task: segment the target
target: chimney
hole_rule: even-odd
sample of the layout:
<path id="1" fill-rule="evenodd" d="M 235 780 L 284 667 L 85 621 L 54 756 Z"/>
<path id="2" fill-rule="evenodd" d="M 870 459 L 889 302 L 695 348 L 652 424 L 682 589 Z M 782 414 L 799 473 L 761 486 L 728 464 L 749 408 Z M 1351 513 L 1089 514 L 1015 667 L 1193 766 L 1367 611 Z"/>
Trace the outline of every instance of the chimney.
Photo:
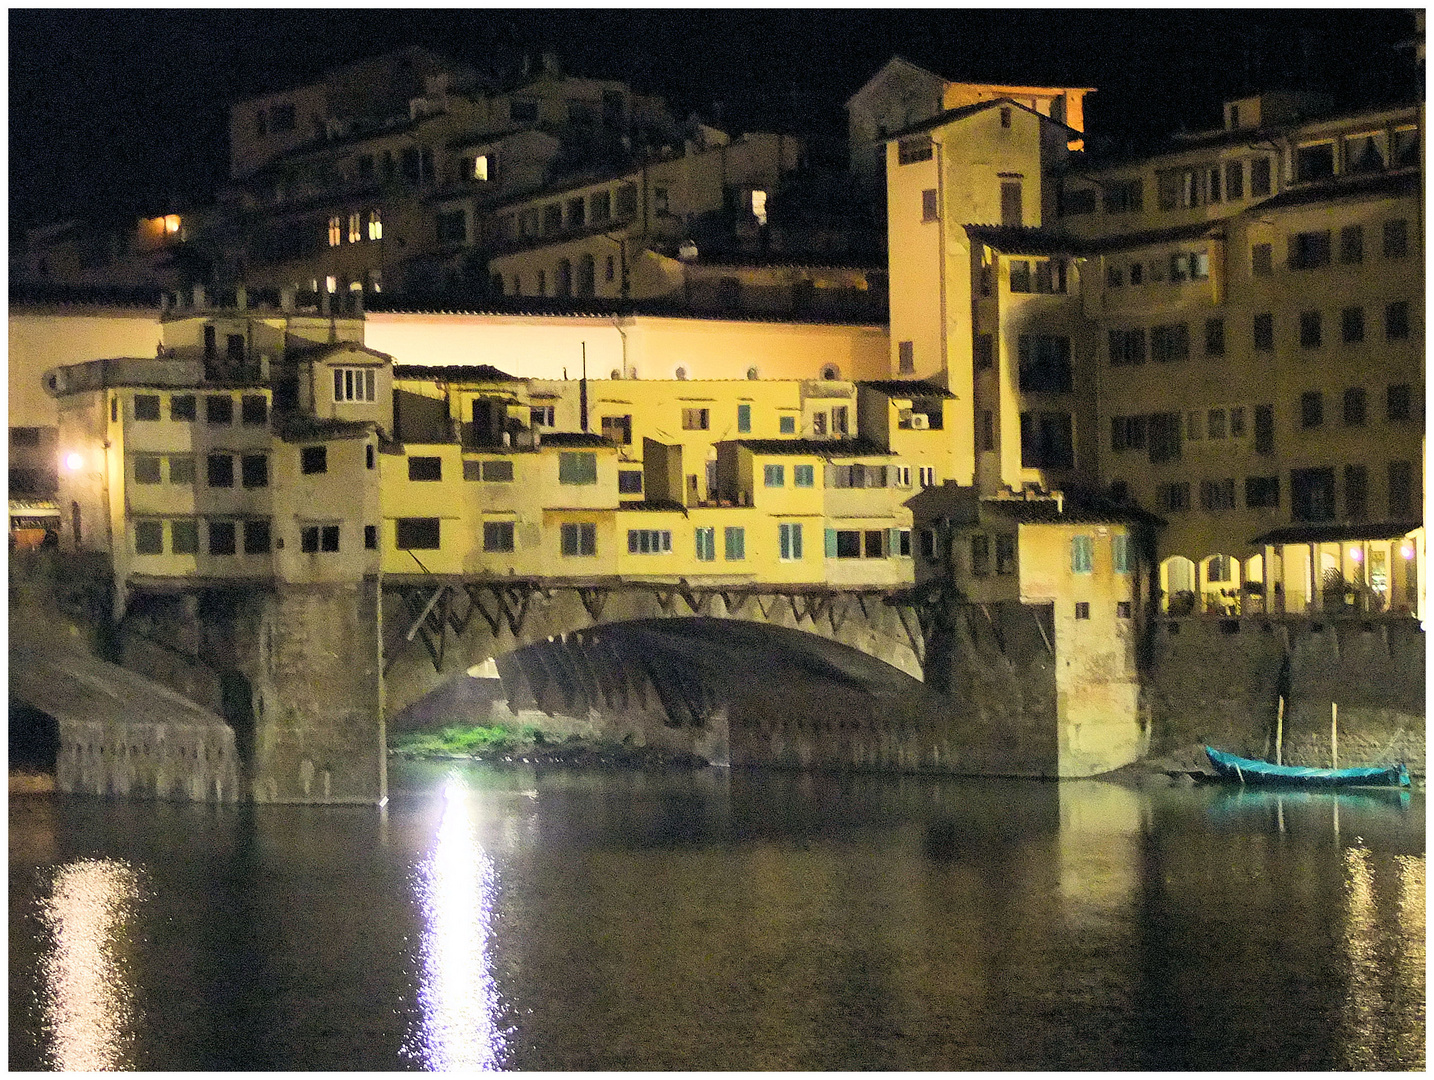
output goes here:
<path id="1" fill-rule="evenodd" d="M 196 309 L 200 309 L 206 306 L 205 290 L 202 284 L 196 283 L 193 287 L 193 305 Z"/>
<path id="2" fill-rule="evenodd" d="M 248 300 L 247 289 L 241 285 L 236 289 L 236 307 L 242 311 L 247 310 L 248 304 Z"/>
<path id="3" fill-rule="evenodd" d="M 296 302 L 296 296 L 294 287 L 285 287 L 280 290 L 280 306 L 282 312 L 291 313 L 295 310 Z"/>

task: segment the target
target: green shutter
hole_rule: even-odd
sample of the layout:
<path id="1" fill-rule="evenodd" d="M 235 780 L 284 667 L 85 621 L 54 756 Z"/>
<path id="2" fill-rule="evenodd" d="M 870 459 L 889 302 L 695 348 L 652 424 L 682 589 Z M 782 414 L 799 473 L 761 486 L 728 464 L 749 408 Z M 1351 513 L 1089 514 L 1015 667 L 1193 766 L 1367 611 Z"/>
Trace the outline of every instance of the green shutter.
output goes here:
<path id="1" fill-rule="evenodd" d="M 825 557 L 834 559 L 837 555 L 837 535 L 836 530 L 829 528 L 825 530 Z"/>
<path id="2" fill-rule="evenodd" d="M 888 545 L 887 549 L 889 557 L 895 557 L 899 555 L 901 550 L 900 539 L 901 541 L 901 530 L 897 528 L 892 528 L 888 530 Z"/>

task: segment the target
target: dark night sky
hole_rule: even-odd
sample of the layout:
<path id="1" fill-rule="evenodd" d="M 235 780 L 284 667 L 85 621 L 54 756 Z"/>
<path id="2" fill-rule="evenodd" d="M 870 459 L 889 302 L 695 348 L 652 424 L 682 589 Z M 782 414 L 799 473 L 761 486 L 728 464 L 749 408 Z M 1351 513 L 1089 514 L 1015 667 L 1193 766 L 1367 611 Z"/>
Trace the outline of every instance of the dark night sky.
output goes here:
<path id="1" fill-rule="evenodd" d="M 1413 16 L 1392 10 L 912 10 L 847 8 L 830 10 L 566 9 L 552 11 L 455 8 L 436 10 L 10 10 L 10 191 L 12 224 L 52 220 L 67 213 L 157 212 L 201 197 L 225 177 L 227 109 L 234 99 L 311 80 L 326 68 L 408 44 L 422 45 L 482 68 L 514 66 L 524 52 L 555 51 L 570 73 L 627 79 L 639 91 L 664 95 L 679 117 L 721 101 L 724 119 L 735 127 L 780 129 L 818 137 L 814 156 L 839 161 L 846 98 L 895 53 L 949 78 L 1097 87 L 1087 106 L 1087 131 L 1121 140 L 1145 140 L 1173 129 L 1216 127 L 1219 101 L 1255 86 L 1325 89 L 1350 104 L 1412 97 L 1416 83 L 1409 49 L 1396 53 L 1390 46 L 1414 36 Z"/>

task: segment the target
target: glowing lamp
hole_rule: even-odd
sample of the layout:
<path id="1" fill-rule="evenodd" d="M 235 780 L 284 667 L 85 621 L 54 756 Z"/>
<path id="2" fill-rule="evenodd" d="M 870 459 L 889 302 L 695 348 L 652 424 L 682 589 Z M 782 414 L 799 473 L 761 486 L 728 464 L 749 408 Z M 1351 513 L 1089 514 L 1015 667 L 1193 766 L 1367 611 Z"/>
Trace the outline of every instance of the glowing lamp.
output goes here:
<path id="1" fill-rule="evenodd" d="M 177 233 L 180 228 L 180 219 L 178 215 L 168 215 L 163 219 L 165 230 L 169 233 Z"/>
<path id="2" fill-rule="evenodd" d="M 1350 547 L 1349 553 L 1352 560 L 1357 563 L 1362 561 L 1363 555 L 1361 548 Z"/>
<path id="3" fill-rule="evenodd" d="M 82 467 L 84 462 L 83 456 L 77 452 L 72 452 L 66 455 L 65 462 L 66 466 L 70 471 L 75 472 L 79 471 Z"/>
<path id="4" fill-rule="evenodd" d="M 1401 546 L 1400 551 L 1401 556 L 1407 560 L 1412 560 L 1414 557 L 1414 549 L 1412 544 L 1407 544 L 1407 543 Z"/>

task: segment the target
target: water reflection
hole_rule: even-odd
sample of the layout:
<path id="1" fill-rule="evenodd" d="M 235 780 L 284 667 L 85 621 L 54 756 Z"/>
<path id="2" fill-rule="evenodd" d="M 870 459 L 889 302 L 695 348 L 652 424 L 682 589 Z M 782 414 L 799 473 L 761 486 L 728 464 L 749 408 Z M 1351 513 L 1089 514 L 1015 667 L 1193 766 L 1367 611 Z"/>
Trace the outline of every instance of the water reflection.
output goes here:
<path id="1" fill-rule="evenodd" d="M 121 949 L 125 927 L 140 896 L 139 877 L 126 863 L 108 859 L 88 859 L 64 865 L 56 871 L 50 896 L 42 906 L 42 916 L 55 944 L 44 965 L 44 1021 L 52 1036 L 52 1067 L 62 1071 L 98 1071 L 131 1066 L 133 989 Z"/>
<path id="2" fill-rule="evenodd" d="M 450 778 L 443 788 L 444 808 L 434 847 L 428 859 L 420 866 L 413 882 L 425 922 L 421 950 L 423 970 L 418 995 L 422 1016 L 419 1030 L 410 1040 L 407 1051 L 431 1071 L 499 1069 L 505 1040 L 497 1026 L 499 1002 L 489 954 L 496 890 L 494 864 L 477 839 L 469 793 L 461 779 Z"/>

